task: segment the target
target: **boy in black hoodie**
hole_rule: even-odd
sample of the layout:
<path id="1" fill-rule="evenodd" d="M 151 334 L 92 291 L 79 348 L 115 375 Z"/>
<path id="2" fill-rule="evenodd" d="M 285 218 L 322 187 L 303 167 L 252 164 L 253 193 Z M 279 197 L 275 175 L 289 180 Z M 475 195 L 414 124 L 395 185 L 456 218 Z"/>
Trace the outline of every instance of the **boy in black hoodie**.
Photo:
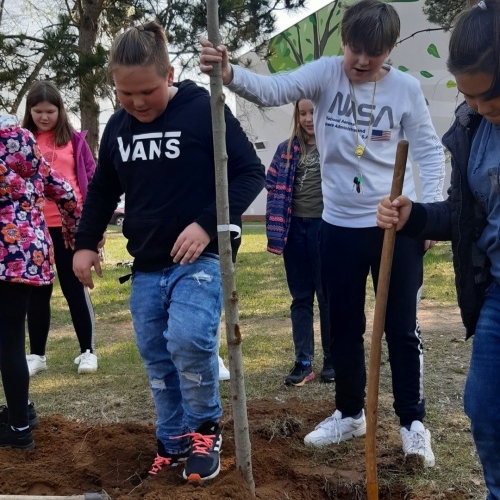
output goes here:
<path id="1" fill-rule="evenodd" d="M 156 474 L 163 466 L 175 466 L 179 460 L 187 459 L 184 477 L 189 480 L 208 480 L 218 475 L 220 467 L 219 453 L 222 439 L 218 423 L 222 413 L 218 387 L 217 331 L 222 305 L 222 291 L 218 252 L 214 160 L 209 92 L 189 81 L 173 84 L 174 70 L 170 65 L 164 31 L 156 22 L 128 30 L 116 38 L 111 49 L 108 69 L 123 108 L 113 115 L 106 126 L 101 142 L 97 170 L 89 188 L 75 244 L 74 271 L 84 285 L 93 288 L 92 268 L 101 276 L 97 246 L 120 196 L 125 193 L 127 215 L 122 232 L 128 240 L 127 249 L 134 258 L 130 305 L 138 348 L 145 364 L 158 416 L 157 425 L 158 454 L 149 473 Z M 264 186 L 264 168 L 238 122 L 226 107 L 229 200 L 231 223 L 241 226 L 241 216 Z"/>

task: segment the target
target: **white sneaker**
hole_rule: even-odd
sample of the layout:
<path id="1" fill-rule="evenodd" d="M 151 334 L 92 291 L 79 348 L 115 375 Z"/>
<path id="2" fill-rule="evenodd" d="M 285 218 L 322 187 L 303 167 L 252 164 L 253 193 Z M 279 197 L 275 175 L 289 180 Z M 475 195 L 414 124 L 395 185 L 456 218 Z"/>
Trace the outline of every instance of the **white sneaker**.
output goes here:
<path id="1" fill-rule="evenodd" d="M 342 413 L 337 409 L 333 415 L 322 422 L 311 432 L 305 436 L 304 441 L 306 445 L 312 445 L 318 447 L 339 443 L 357 437 L 365 435 L 366 431 L 366 423 L 364 409 L 359 419 L 355 419 L 351 417 L 342 418 Z"/>
<path id="2" fill-rule="evenodd" d="M 403 450 L 405 455 L 421 455 L 424 459 L 424 463 L 425 467 L 434 467 L 435 463 L 435 458 L 431 446 L 431 435 L 429 430 L 425 428 L 421 421 L 413 421 L 409 431 L 404 427 L 401 428 L 400 432 L 403 444 Z"/>
<path id="3" fill-rule="evenodd" d="M 29 372 L 30 377 L 41 371 L 47 370 L 46 356 L 41 356 L 33 354 L 26 355 Z"/>
<path id="4" fill-rule="evenodd" d="M 229 370 L 225 367 L 223 359 L 219 356 L 218 355 L 219 369 L 219 381 L 223 381 L 231 379 L 230 378 L 230 374 Z"/>
<path id="5" fill-rule="evenodd" d="M 78 365 L 78 374 L 92 373 L 97 371 L 98 364 L 96 355 L 90 352 L 90 350 L 86 350 L 86 352 L 81 354 L 75 358 L 74 363 Z"/>

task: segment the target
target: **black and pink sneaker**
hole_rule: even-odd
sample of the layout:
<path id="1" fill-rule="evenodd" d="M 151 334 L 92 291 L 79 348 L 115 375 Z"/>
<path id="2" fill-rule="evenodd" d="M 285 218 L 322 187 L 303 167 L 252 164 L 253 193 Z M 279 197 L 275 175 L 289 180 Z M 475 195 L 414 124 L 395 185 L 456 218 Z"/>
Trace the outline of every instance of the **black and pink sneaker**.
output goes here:
<path id="1" fill-rule="evenodd" d="M 301 387 L 315 378 L 315 374 L 310 363 L 306 364 L 297 360 L 293 368 L 285 379 L 284 384 L 288 386 L 291 385 Z"/>
<path id="2" fill-rule="evenodd" d="M 185 461 L 189 455 L 189 449 L 179 454 L 170 454 L 166 452 L 163 443 L 159 440 L 157 440 L 158 446 L 158 452 L 149 471 L 149 475 L 155 476 L 159 472 L 165 467 L 176 467 L 181 461 Z"/>
<path id="3" fill-rule="evenodd" d="M 220 473 L 220 454 L 222 442 L 221 430 L 218 424 L 213 422 L 206 422 L 194 433 L 187 434 L 191 440 L 191 448 L 189 456 L 187 460 L 185 469 L 182 476 L 190 482 L 198 483 L 215 478 Z"/>

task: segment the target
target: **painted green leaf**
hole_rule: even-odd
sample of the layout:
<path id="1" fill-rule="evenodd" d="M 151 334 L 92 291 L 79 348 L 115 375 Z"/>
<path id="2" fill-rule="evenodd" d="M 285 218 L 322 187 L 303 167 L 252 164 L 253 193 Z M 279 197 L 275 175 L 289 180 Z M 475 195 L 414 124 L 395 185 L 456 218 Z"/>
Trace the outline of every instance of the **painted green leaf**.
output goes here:
<path id="1" fill-rule="evenodd" d="M 297 42 L 298 43 L 296 39 L 293 39 L 292 41 L 293 45 L 297 46 Z"/>
<path id="2" fill-rule="evenodd" d="M 440 58 L 440 56 L 436 46 L 434 44 L 430 44 L 427 49 L 427 52 L 431 55 L 437 58 Z"/>
<path id="3" fill-rule="evenodd" d="M 287 48 L 284 52 L 283 55 L 284 57 L 288 57 L 290 55 L 291 51 L 291 50 Z"/>
<path id="4" fill-rule="evenodd" d="M 453 88 L 457 87 L 457 85 L 455 81 L 450 80 L 446 83 L 446 87 L 449 88 Z"/>
<path id="5" fill-rule="evenodd" d="M 309 16 L 309 20 L 312 25 L 315 26 L 317 25 L 317 20 L 315 14 L 313 14 Z"/>
<path id="6" fill-rule="evenodd" d="M 306 56 L 305 61 L 305 62 L 309 62 L 313 60 L 314 59 L 314 55 L 312 54 L 310 54 Z"/>
<path id="7" fill-rule="evenodd" d="M 424 70 L 425 71 L 420 71 L 420 73 L 423 77 L 428 78 L 432 78 L 434 75 L 430 73 L 429 72 Z"/>
<path id="8" fill-rule="evenodd" d="M 403 66 L 399 66 L 398 69 L 403 72 L 406 72 L 410 70 L 407 67 Z"/>
<path id="9" fill-rule="evenodd" d="M 307 38 L 304 40 L 310 44 L 312 44 L 312 41 L 308 38 Z"/>
<path id="10" fill-rule="evenodd" d="M 284 33 L 285 37 L 289 38 L 293 35 L 291 33 L 287 31 L 287 32 Z"/>

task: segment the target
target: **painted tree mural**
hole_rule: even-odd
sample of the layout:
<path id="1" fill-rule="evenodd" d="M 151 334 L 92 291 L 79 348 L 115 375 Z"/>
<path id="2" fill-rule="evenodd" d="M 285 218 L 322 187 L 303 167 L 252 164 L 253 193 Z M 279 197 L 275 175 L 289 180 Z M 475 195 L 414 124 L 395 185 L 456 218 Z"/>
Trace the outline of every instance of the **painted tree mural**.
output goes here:
<path id="1" fill-rule="evenodd" d="M 268 46 L 267 64 L 270 72 L 273 73 L 292 70 L 303 64 L 323 56 L 333 56 L 341 54 L 339 27 L 342 14 L 342 5 L 350 2 L 344 2 L 340 0 L 336 0 L 271 39 Z M 415 2 L 419 0 L 391 0 L 403 2 Z"/>
<path id="2" fill-rule="evenodd" d="M 335 0 L 321 9 L 277 35 L 269 41 L 268 52 L 266 59 L 270 73 L 275 73 L 292 70 L 306 63 L 324 56 L 332 56 L 341 55 L 340 23 L 344 4 L 348 4 L 355 0 Z M 425 68 L 410 68 L 405 65 L 399 65 L 398 69 L 405 72 L 410 70 L 425 79 L 434 79 L 434 74 Z M 434 43 L 430 43 L 427 48 L 427 54 L 432 57 L 441 58 L 438 48 Z M 447 88 L 456 88 L 456 83 L 451 79 L 446 82 Z M 418 0 L 386 0 L 391 3 L 400 2 L 418 2 Z M 397 43 L 404 43 L 407 39 L 412 38 L 415 33 Z M 433 28 L 425 31 L 441 30 L 446 28 Z"/>

